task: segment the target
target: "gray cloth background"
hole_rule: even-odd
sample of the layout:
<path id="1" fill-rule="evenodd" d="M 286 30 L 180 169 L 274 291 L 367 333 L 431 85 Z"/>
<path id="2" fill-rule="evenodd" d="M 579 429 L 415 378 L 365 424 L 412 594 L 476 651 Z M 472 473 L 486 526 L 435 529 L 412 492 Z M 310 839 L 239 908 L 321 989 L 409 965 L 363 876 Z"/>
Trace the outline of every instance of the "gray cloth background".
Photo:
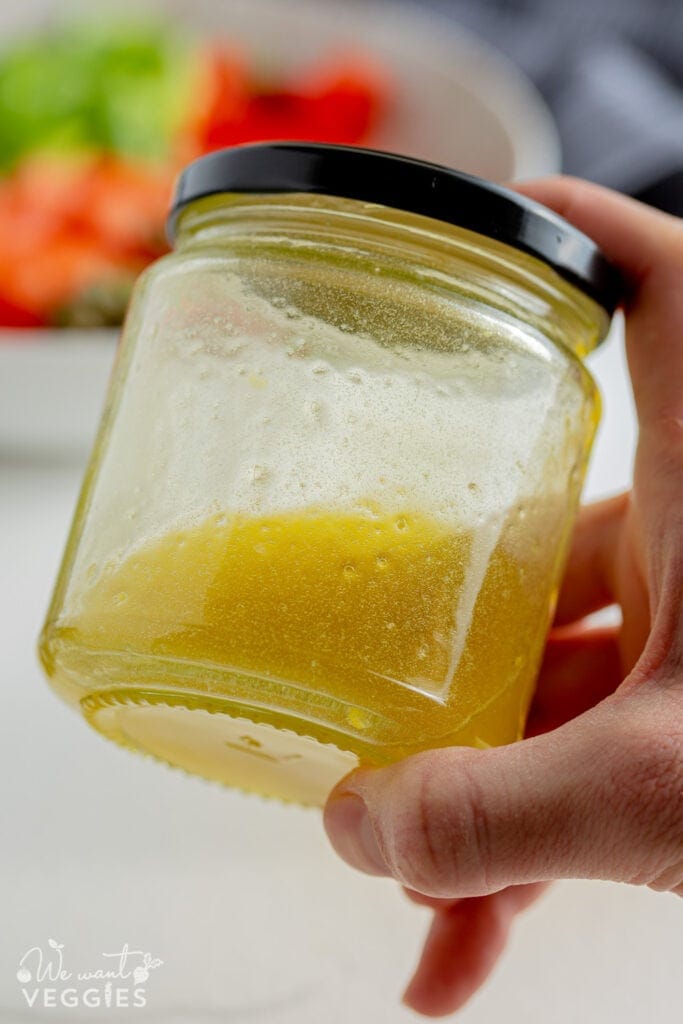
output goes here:
<path id="1" fill-rule="evenodd" d="M 676 214 L 683 215 L 683 0 L 422 0 L 421 5 L 450 17 L 496 46 L 527 72 L 542 93 L 557 120 L 563 147 L 564 171 L 619 189 Z"/>

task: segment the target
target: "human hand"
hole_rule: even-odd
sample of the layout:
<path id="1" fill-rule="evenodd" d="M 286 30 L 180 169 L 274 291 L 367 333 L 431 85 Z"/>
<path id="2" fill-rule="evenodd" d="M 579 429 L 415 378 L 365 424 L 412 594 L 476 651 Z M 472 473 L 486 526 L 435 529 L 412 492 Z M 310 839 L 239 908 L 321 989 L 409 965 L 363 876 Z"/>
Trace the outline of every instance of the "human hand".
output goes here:
<path id="1" fill-rule="evenodd" d="M 518 187 L 521 191 L 555 210 L 596 241 L 632 285 L 625 311 L 627 356 L 639 421 L 639 436 L 632 493 L 585 508 L 579 518 L 524 742 L 494 749 L 447 748 L 424 752 L 385 769 L 358 769 L 336 786 L 325 810 L 325 825 L 335 849 L 351 865 L 370 874 L 394 876 L 414 900 L 434 908 L 434 917 L 419 966 L 403 998 L 411 1008 L 433 1017 L 458 1009 L 482 983 L 501 954 L 513 916 L 538 896 L 548 880 L 573 877 L 609 879 L 683 893 L 683 222 L 592 184 L 566 178 L 552 178 Z M 583 620 L 594 610 L 615 603 L 622 608 L 622 625 L 617 628 L 589 629 Z"/>

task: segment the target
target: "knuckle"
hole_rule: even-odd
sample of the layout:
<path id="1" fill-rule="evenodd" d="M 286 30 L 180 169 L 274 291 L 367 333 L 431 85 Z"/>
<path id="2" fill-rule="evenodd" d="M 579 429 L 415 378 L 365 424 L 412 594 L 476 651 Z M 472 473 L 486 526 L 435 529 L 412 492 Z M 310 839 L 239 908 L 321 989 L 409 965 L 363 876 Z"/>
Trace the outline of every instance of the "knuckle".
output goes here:
<path id="1" fill-rule="evenodd" d="M 435 774 L 439 774 L 430 755 L 419 755 L 397 769 L 392 790 L 391 835 L 386 837 L 388 855 L 392 868 L 403 884 L 425 895 L 441 895 L 448 882 L 447 854 L 448 838 L 443 835 L 443 815 L 442 796 L 433 781 Z"/>
<path id="2" fill-rule="evenodd" d="M 488 863 L 490 846 L 486 819 L 475 781 L 467 769 L 467 752 L 463 750 L 440 750 L 411 758 L 404 768 L 396 773 L 393 786 L 392 835 L 385 838 L 387 855 L 394 872 L 403 884 L 425 895 L 447 898 L 466 894 L 472 895 L 488 891 L 485 867 Z"/>

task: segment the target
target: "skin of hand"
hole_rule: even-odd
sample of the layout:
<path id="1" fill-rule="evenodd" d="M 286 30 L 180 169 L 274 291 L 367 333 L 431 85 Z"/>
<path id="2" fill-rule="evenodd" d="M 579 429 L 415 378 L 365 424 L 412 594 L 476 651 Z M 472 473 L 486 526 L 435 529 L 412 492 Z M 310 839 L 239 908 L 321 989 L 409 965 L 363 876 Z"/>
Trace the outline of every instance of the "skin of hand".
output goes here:
<path id="1" fill-rule="evenodd" d="M 683 894 L 683 222 L 590 183 L 559 177 L 518 186 L 519 191 L 551 208 L 596 241 L 630 284 L 625 310 L 627 356 L 639 423 L 633 492 L 584 508 L 579 517 L 524 741 L 495 749 L 448 748 L 424 752 L 384 769 L 358 769 L 335 786 L 325 809 L 325 826 L 333 846 L 348 863 L 366 873 L 397 878 L 413 901 L 434 908 L 433 922 L 404 1002 L 422 1015 L 437 1016 L 455 1011 L 480 987 L 502 952 L 513 917 L 531 903 L 553 878 L 610 879 Z M 615 603 L 622 609 L 621 627 L 592 629 L 583 621 L 591 612 Z"/>

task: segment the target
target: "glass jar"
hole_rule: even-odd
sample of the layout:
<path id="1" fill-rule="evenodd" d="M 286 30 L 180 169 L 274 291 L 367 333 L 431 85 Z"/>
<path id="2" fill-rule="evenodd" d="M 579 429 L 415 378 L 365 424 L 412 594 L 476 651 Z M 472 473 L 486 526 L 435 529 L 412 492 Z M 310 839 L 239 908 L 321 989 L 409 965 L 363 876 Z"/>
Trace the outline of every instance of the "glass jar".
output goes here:
<path id="1" fill-rule="evenodd" d="M 170 222 L 176 249 L 141 276 L 132 301 L 104 414 L 40 645 L 41 659 L 54 687 L 105 737 L 207 778 L 305 804 L 321 804 L 336 780 L 359 763 L 379 766 L 428 747 L 463 744 L 485 747 L 521 738 L 599 413 L 599 395 L 582 359 L 605 335 L 616 298 L 617 278 L 592 243 L 555 215 L 511 192 L 431 165 L 372 152 L 295 143 L 241 147 L 204 157 L 184 172 Z"/>

